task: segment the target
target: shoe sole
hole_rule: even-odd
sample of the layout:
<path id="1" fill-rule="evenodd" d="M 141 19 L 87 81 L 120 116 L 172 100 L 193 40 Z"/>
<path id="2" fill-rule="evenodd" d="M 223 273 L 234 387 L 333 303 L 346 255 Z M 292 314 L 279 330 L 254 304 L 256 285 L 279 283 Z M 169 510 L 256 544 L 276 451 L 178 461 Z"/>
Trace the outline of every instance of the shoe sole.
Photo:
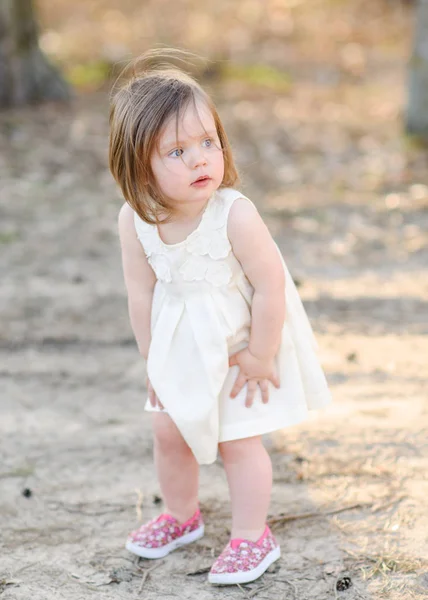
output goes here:
<path id="1" fill-rule="evenodd" d="M 228 585 L 248 583 L 258 579 L 269 567 L 273 563 L 281 557 L 280 547 L 277 547 L 269 553 L 257 567 L 249 571 L 234 573 L 230 573 L 208 574 L 208 582 L 212 584 L 223 585 Z"/>
<path id="2" fill-rule="evenodd" d="M 201 527 L 159 548 L 150 548 L 141 546 L 129 540 L 127 541 L 125 546 L 127 550 L 140 557 L 150 559 L 157 559 L 162 558 L 179 547 L 189 544 L 203 537 L 204 533 L 204 526 L 202 525 Z"/>

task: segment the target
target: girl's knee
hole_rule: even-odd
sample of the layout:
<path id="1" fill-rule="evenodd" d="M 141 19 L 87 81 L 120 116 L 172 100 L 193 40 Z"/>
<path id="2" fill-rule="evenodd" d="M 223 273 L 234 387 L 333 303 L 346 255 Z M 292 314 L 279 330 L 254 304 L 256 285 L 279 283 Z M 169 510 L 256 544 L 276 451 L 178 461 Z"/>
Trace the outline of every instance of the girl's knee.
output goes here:
<path id="1" fill-rule="evenodd" d="M 262 448 L 264 449 L 261 436 L 255 436 L 247 438 L 219 443 L 219 452 L 222 458 L 223 462 L 234 462 L 249 456 L 252 452 L 257 451 Z"/>
<path id="2" fill-rule="evenodd" d="M 164 453 L 169 452 L 177 453 L 190 452 L 190 448 L 185 441 L 177 427 L 169 415 L 161 413 L 153 415 L 153 430 L 154 442 L 157 448 Z"/>

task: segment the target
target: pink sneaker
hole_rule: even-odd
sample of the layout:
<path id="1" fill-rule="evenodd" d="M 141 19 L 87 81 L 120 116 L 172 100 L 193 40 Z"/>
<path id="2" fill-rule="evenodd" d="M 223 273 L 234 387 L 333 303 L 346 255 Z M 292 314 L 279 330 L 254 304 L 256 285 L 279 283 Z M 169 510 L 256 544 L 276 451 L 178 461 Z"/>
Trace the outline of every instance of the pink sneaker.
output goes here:
<path id="1" fill-rule="evenodd" d="M 202 538 L 204 534 L 204 525 L 199 508 L 192 517 L 181 525 L 173 516 L 166 514 L 162 514 L 158 517 L 141 526 L 138 530 L 134 531 L 130 534 L 126 543 L 126 549 L 135 554 L 141 557 L 151 559 L 162 558 L 177 548 Z"/>
<path id="2" fill-rule="evenodd" d="M 271 564 L 280 558 L 280 548 L 267 525 L 264 533 L 258 541 L 254 542 L 248 540 L 236 539 L 231 540 L 213 565 L 208 576 L 208 581 L 213 584 L 218 584 L 222 585 L 247 583 L 255 580 L 261 576 Z"/>

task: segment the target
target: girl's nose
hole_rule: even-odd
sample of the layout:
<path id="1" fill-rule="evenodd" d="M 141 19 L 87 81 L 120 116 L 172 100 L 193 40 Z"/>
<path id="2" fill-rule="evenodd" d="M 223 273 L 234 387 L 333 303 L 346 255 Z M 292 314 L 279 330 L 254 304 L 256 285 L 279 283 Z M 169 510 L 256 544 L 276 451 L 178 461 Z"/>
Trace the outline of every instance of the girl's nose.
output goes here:
<path id="1" fill-rule="evenodd" d="M 206 157 L 205 156 L 203 152 L 198 152 L 193 158 L 193 167 L 196 168 L 201 166 L 205 166 L 207 163 Z"/>

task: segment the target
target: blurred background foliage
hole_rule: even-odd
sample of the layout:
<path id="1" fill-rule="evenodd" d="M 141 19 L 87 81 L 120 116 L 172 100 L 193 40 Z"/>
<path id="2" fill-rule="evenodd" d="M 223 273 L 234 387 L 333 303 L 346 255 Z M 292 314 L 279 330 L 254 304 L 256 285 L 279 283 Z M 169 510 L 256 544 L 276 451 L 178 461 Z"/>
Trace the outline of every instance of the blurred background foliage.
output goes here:
<path id="1" fill-rule="evenodd" d="M 157 44 L 186 48 L 214 61 L 213 68 L 217 77 L 224 80 L 231 79 L 258 90 L 285 92 L 295 83 L 297 74 L 300 82 L 315 83 L 323 87 L 356 86 L 364 79 L 375 85 L 385 84 L 391 66 L 401 61 L 409 50 L 412 4 L 398 0 L 250 0 L 209 2 L 158 0 L 75 0 L 37 0 L 41 32 L 40 43 L 42 48 L 63 70 L 70 82 L 82 89 L 96 89 L 111 73 L 113 67 Z"/>
<path id="2" fill-rule="evenodd" d="M 367 203 L 380 202 L 390 211 L 413 202 L 428 202 L 427 152 L 419 141 L 405 133 L 405 116 L 409 83 L 409 64 L 412 53 L 416 3 L 410 0 L 251 0 L 203 2 L 192 0 L 34 0 L 39 26 L 39 42 L 41 50 L 69 82 L 77 98 L 76 113 L 68 115 L 69 127 L 64 134 L 70 142 L 70 150 L 87 139 L 92 126 L 105 145 L 97 144 L 92 172 L 101 168 L 109 191 L 111 183 L 106 168 L 105 144 L 108 95 L 115 77 L 130 59 L 150 48 L 162 46 L 184 48 L 201 57 L 193 67 L 193 72 L 212 95 L 219 106 L 234 145 L 243 178 L 251 192 L 264 196 L 266 208 L 284 216 L 307 202 L 321 204 L 330 201 Z M 52 113 L 37 113 L 28 118 L 32 126 L 43 122 L 44 131 L 52 130 Z M 8 121 L 5 129 L 12 131 L 15 127 Z M 92 117 L 84 119 L 86 109 Z"/>

